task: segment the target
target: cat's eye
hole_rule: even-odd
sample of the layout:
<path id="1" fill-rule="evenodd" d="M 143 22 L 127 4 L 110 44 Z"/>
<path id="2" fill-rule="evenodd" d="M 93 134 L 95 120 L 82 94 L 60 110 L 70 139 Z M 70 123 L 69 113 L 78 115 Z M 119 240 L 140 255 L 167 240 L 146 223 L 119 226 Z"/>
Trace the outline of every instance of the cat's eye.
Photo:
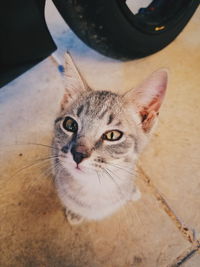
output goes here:
<path id="1" fill-rule="evenodd" d="M 117 130 L 110 130 L 112 131 L 107 131 L 107 132 L 103 134 L 102 138 L 105 140 L 112 141 L 116 141 L 120 139 L 122 137 L 123 133 L 121 131 Z"/>
<path id="2" fill-rule="evenodd" d="M 70 117 L 66 117 L 63 122 L 62 125 L 62 127 L 66 130 L 70 132 L 77 132 L 78 128 L 78 124 L 77 123 L 74 119 Z"/>

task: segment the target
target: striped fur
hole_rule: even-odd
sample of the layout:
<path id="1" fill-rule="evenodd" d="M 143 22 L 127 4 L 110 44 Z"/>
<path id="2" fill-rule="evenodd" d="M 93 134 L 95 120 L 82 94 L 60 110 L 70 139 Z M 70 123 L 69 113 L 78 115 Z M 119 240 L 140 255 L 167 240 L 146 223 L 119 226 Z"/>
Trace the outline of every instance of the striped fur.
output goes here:
<path id="1" fill-rule="evenodd" d="M 75 224 L 82 222 L 83 219 L 92 220 L 99 220 L 112 214 L 129 200 L 137 200 L 140 194 L 134 183 L 134 171 L 136 160 L 139 154 L 148 140 L 151 130 L 157 119 L 157 109 L 154 113 L 154 107 L 150 107 L 152 102 L 155 107 L 155 102 L 160 100 L 159 95 L 159 88 L 164 88 L 160 85 L 165 78 L 158 76 L 155 80 L 160 79 L 159 87 L 154 95 L 147 102 L 148 96 L 144 99 L 149 105 L 143 106 L 139 98 L 140 94 L 134 95 L 134 91 L 128 92 L 128 94 L 120 95 L 107 91 L 95 91 L 90 89 L 82 79 L 69 54 L 65 56 L 67 61 L 66 78 L 70 77 L 70 82 L 66 87 L 66 91 L 60 113 L 55 121 L 55 126 L 53 144 L 54 149 L 52 153 L 56 158 L 54 165 L 55 183 L 59 197 L 66 209 L 66 214 L 70 223 Z M 70 117 L 76 121 L 78 125 L 78 132 L 71 132 L 64 129 L 62 123 L 66 117 Z M 104 134 L 110 130 L 119 131 L 123 133 L 122 137 L 118 140 L 114 141 L 108 141 L 103 138 Z M 80 164 L 76 162 L 72 151 L 72 147 L 77 149 L 78 153 L 87 153 L 87 157 L 83 158 Z M 145 88 L 141 89 L 143 93 Z M 139 99 L 135 102 L 136 97 Z M 143 116 L 144 111 L 147 113 Z"/>

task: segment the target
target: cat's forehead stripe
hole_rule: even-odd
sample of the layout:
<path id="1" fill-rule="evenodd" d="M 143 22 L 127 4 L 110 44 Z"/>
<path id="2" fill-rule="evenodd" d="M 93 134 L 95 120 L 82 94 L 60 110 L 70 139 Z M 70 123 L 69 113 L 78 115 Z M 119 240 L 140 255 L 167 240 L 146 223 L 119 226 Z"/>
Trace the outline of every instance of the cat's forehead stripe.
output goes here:
<path id="1" fill-rule="evenodd" d="M 85 114 L 86 116 L 89 112 L 90 108 L 90 101 L 87 101 L 85 105 L 85 110 L 86 108 Z"/>
<path id="2" fill-rule="evenodd" d="M 114 126 L 120 126 L 122 124 L 119 120 Z"/>
<path id="3" fill-rule="evenodd" d="M 102 119 L 107 112 L 108 112 L 108 108 L 107 108 L 99 115 L 99 119 Z"/>
<path id="4" fill-rule="evenodd" d="M 83 110 L 84 106 L 82 105 L 78 108 L 77 113 L 78 118 L 79 117 Z"/>
<path id="5" fill-rule="evenodd" d="M 108 125 L 113 121 L 114 117 L 113 113 L 112 112 L 109 116 L 107 124 Z"/>
<path id="6" fill-rule="evenodd" d="M 113 105 L 112 104 L 113 101 L 116 96 L 111 94 L 112 93 L 104 91 L 102 92 L 96 92 L 92 95 L 90 95 L 90 100 L 88 96 L 87 100 L 84 105 L 85 115 L 94 114 L 100 118 L 98 119 L 102 119 Z"/>

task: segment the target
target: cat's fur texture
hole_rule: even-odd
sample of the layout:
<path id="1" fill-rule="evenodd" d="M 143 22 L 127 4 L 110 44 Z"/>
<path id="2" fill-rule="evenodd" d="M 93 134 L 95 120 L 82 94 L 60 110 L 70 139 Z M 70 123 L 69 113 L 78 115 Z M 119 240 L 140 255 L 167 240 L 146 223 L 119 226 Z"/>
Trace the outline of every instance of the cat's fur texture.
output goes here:
<path id="1" fill-rule="evenodd" d="M 79 224 L 83 219 L 92 220 L 99 220 L 112 214 L 128 201 L 140 199 L 140 192 L 136 187 L 134 181 L 134 170 L 137 157 L 148 141 L 153 127 L 157 121 L 158 113 L 160 107 L 166 90 L 167 80 L 167 73 L 164 69 L 153 73 L 141 86 L 122 95 L 117 94 L 109 91 L 97 91 L 93 90 L 89 87 L 81 76 L 70 55 L 66 54 L 65 59 L 66 91 L 62 102 L 60 114 L 55 122 L 55 126 L 53 144 L 54 167 L 55 183 L 59 197 L 66 209 L 66 213 L 68 220 L 71 224 Z M 66 117 L 72 118 L 76 122 L 77 130 L 73 132 L 66 130 L 63 123 Z M 105 134 L 112 130 L 115 130 L 122 135 L 120 139 L 115 141 L 105 140 Z"/>

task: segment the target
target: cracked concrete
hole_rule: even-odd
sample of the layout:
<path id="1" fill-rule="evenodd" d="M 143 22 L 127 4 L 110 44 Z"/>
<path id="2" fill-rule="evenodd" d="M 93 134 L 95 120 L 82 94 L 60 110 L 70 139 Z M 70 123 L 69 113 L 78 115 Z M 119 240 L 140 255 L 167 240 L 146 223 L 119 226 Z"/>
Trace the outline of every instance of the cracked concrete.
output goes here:
<path id="1" fill-rule="evenodd" d="M 77 266 L 97 266 L 170 267 L 174 266 L 195 267 L 200 267 L 200 234 L 200 197 L 200 170 L 199 166 L 200 154 L 200 143 L 199 139 L 200 125 L 199 115 L 200 109 L 200 80 L 199 76 L 200 60 L 199 46 L 200 42 L 199 26 L 200 16 L 199 10 L 178 38 L 165 49 L 154 55 L 143 59 L 127 62 L 120 62 L 102 56 L 88 48 L 76 37 L 58 15 L 49 1 L 46 14 L 49 27 L 59 48 L 56 53 L 61 60 L 64 50 L 70 50 L 85 77 L 93 87 L 124 91 L 136 85 L 150 73 L 161 67 L 167 67 L 170 72 L 170 79 L 166 99 L 160 115 L 160 123 L 150 143 L 140 159 L 138 170 L 138 184 L 142 192 L 142 199 L 136 203 L 131 203 L 111 217 L 99 222 L 85 223 L 79 226 L 71 227 L 66 223 L 60 203 L 54 191 L 49 160 L 38 160 L 48 157 L 50 151 L 48 147 L 35 144 L 50 144 L 53 122 L 63 94 L 63 83 L 55 65 L 49 58 L 0 90 L 0 122 L 1 132 L 0 145 L 1 149 L 0 154 L 0 266 L 54 266 L 58 267 Z"/>

